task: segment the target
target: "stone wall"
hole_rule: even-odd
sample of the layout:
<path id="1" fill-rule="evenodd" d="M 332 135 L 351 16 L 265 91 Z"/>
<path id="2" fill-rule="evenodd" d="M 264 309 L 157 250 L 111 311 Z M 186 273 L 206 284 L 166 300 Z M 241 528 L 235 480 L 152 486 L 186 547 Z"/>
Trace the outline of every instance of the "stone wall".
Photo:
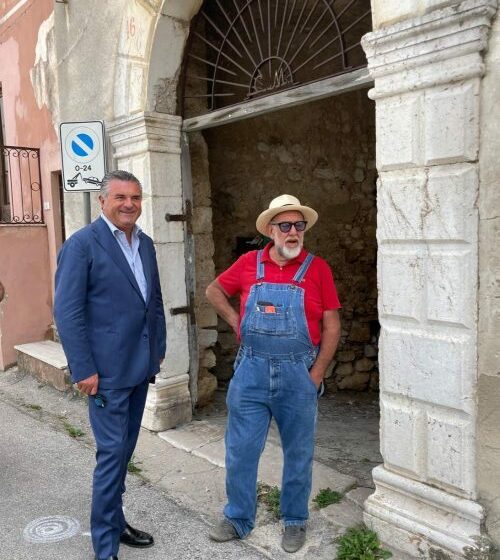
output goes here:
<path id="1" fill-rule="evenodd" d="M 219 273 L 233 262 L 245 240 L 252 240 L 256 236 L 255 219 L 274 197 L 283 193 L 293 194 L 306 204 L 318 209 L 320 217 L 318 224 L 306 235 L 306 248 L 326 259 L 333 269 L 342 306 L 342 340 L 328 385 L 331 390 L 344 389 L 361 390 L 378 387 L 377 346 L 378 325 L 377 316 L 376 254 L 376 182 L 374 132 L 374 103 L 368 99 L 366 89 L 205 131 L 204 135 L 208 148 L 209 170 L 212 202 L 215 273 Z M 231 365 L 236 344 L 233 333 L 220 320 L 218 342 L 216 346 L 217 365 L 214 371 L 219 379 L 226 380 L 231 376 Z M 199 177 L 206 172 L 206 165 L 193 162 L 193 184 L 200 184 Z M 205 276 L 210 248 L 204 252 L 202 270 L 197 259 L 197 269 Z"/>
<path id="2" fill-rule="evenodd" d="M 486 59 L 487 72 L 484 79 L 481 96 L 482 112 L 480 140 L 479 237 L 479 312 L 478 335 L 478 484 L 480 499 L 486 510 L 486 528 L 496 545 L 500 547 L 500 434 L 498 428 L 500 424 L 500 345 L 500 241 L 500 192 L 498 188 L 500 137 L 497 124 L 500 117 L 498 102 L 500 83 L 500 20 L 497 15 L 490 37 L 488 53 Z"/>
<path id="3" fill-rule="evenodd" d="M 214 263 L 214 241 L 212 233 L 211 187 L 210 183 L 207 145 L 201 133 L 193 133 L 189 138 L 193 192 L 193 228 L 195 255 L 195 309 L 199 363 L 198 378 L 198 406 L 202 406 L 209 401 L 217 385 L 217 379 L 210 371 L 216 364 L 216 359 L 213 348 L 217 340 L 217 315 L 205 297 L 205 289 L 215 276 Z"/>

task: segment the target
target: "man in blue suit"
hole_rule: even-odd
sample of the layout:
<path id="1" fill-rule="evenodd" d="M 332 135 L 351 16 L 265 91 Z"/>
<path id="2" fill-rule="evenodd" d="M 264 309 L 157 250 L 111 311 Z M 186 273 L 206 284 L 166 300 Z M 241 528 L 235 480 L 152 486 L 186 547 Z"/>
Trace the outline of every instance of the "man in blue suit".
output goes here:
<path id="1" fill-rule="evenodd" d="M 113 171 L 104 176 L 99 197 L 102 213 L 100 218 L 72 235 L 64 244 L 59 254 L 55 283 L 55 297 L 54 314 L 60 338 L 68 360 L 72 380 L 82 392 L 89 396 L 89 416 L 96 443 L 96 465 L 94 473 L 91 518 L 91 532 L 97 560 L 116 560 L 120 543 L 136 547 L 148 547 L 154 544 L 153 537 L 147 533 L 133 528 L 125 520 L 122 504 L 127 468 L 137 441 L 149 384 L 158 372 L 166 350 L 166 327 L 155 250 L 151 239 L 135 224 L 141 213 L 142 188 L 138 178 L 125 171 Z"/>

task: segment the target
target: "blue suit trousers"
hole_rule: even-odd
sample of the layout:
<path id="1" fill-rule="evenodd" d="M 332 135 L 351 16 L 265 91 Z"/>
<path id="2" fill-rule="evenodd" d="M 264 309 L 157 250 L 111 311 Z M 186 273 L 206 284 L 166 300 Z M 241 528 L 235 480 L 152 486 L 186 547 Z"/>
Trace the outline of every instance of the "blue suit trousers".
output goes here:
<path id="1" fill-rule="evenodd" d="M 96 466 L 94 471 L 91 516 L 91 531 L 93 545 L 97 558 L 107 558 L 118 554 L 120 536 L 125 528 L 125 520 L 122 504 L 122 496 L 125 491 L 125 480 L 128 466 L 137 442 L 149 384 L 147 379 L 142 383 L 134 387 L 122 389 L 99 389 L 99 394 L 103 396 L 106 402 L 104 407 L 99 407 L 94 397 L 89 397 L 89 416 L 96 443 Z"/>

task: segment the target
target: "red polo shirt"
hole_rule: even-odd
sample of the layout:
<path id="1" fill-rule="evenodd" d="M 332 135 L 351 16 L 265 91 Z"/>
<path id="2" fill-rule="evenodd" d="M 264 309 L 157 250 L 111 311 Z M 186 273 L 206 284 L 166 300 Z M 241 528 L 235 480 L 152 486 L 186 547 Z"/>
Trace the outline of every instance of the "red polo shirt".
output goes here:
<path id="1" fill-rule="evenodd" d="M 314 345 L 320 344 L 321 336 L 321 322 L 324 311 L 337 309 L 341 307 L 339 301 L 331 269 L 327 262 L 319 257 L 315 256 L 300 286 L 305 290 L 305 312 L 310 335 Z M 241 256 L 233 265 L 218 276 L 217 281 L 223 289 L 229 296 L 240 295 L 240 322 L 243 317 L 247 300 L 251 287 L 256 283 L 257 251 L 251 251 Z M 308 253 L 304 248 L 298 257 L 289 261 L 283 266 L 278 265 L 270 257 L 269 252 L 272 242 L 265 247 L 262 257 L 264 265 L 264 281 L 272 283 L 291 283 L 293 278 L 300 266 L 304 261 Z"/>

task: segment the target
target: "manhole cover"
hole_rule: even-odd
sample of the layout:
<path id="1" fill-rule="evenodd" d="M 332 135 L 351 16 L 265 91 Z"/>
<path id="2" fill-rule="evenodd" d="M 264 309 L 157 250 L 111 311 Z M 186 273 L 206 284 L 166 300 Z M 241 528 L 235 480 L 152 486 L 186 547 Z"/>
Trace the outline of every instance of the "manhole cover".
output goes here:
<path id="1" fill-rule="evenodd" d="M 48 543 L 55 542 L 71 538 L 79 532 L 80 528 L 79 522 L 75 519 L 65 516 L 51 516 L 36 519 L 29 523 L 23 531 L 23 535 L 26 540 L 35 543 Z"/>

